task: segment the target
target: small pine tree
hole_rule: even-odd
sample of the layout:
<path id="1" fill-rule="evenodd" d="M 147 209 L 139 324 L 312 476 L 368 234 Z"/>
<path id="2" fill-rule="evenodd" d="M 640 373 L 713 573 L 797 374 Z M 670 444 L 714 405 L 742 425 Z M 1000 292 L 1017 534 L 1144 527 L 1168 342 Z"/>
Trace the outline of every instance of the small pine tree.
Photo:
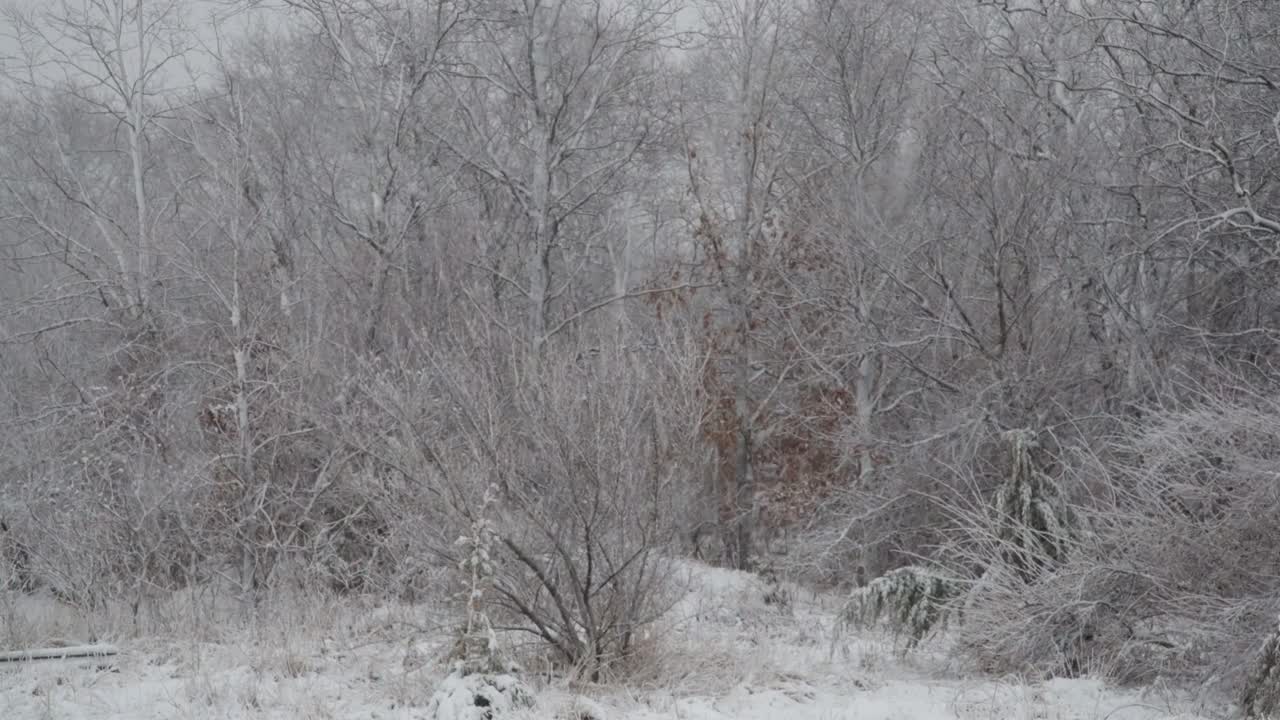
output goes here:
<path id="1" fill-rule="evenodd" d="M 485 607 L 485 592 L 492 586 L 495 570 L 492 552 L 500 537 L 488 516 L 498 497 L 497 488 L 490 486 L 483 497 L 480 508 L 471 523 L 469 532 L 455 542 L 466 551 L 457 565 L 466 588 L 465 600 L 466 622 L 460 629 L 450 657 L 454 668 L 435 690 L 427 707 L 427 717 L 433 720 L 489 720 L 535 706 L 533 692 L 506 665 L 499 650 L 496 634 Z"/>
<path id="2" fill-rule="evenodd" d="M 498 539 L 497 531 L 487 516 L 497 497 L 496 488 L 490 486 L 483 497 L 479 511 L 472 521 L 469 534 L 459 537 L 456 544 L 465 550 L 458 565 L 465 587 L 465 624 L 460 630 L 450 658 L 455 665 L 455 670 L 463 675 L 500 672 L 505 671 L 495 632 L 485 607 L 485 593 L 492 584 L 495 571 L 492 550 Z"/>
<path id="3" fill-rule="evenodd" d="M 907 636 L 907 649 L 914 648 L 920 641 L 945 624 L 950 611 L 950 603 L 961 595 L 962 588 L 959 583 L 916 566 L 909 566 L 892 571 L 853 591 L 839 615 L 840 627 L 869 627 L 879 622 L 885 622 L 897 636 Z"/>
<path id="4" fill-rule="evenodd" d="M 996 535 L 1001 544 L 1001 559 L 1016 571 L 1024 581 L 1030 582 L 1048 562 L 1058 563 L 1064 560 L 1072 542 L 1077 538 L 1079 525 L 1075 514 L 1055 480 L 1038 468 L 1031 453 L 1040 446 L 1030 430 L 1013 430 L 1004 435 L 1010 446 L 1011 469 L 1006 481 L 1000 486 L 996 499 L 997 528 Z"/>

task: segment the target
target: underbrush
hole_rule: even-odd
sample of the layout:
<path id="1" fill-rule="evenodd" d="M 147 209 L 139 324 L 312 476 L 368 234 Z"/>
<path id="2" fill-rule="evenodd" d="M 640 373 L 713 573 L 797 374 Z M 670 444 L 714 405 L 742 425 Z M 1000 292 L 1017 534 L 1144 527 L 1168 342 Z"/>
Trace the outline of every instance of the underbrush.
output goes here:
<path id="1" fill-rule="evenodd" d="M 949 648 L 960 667 L 994 676 L 1016 675 L 1040 679 L 1094 677 L 1129 686 L 1171 683 L 1256 706 L 1259 698 L 1280 697 L 1280 689 L 1262 647 L 1275 633 L 1275 619 L 1280 609 L 1280 561 L 1274 553 L 1274 539 L 1280 536 L 1280 402 L 1256 397 L 1232 402 L 1207 400 L 1199 405 L 1154 413 L 1116 435 L 1102 448 L 1072 450 L 1031 464 L 1031 453 L 1014 454 L 1013 472 L 993 496 L 974 481 L 969 495 L 940 503 L 957 530 L 935 556 L 956 584 L 956 593 L 900 593 L 873 608 L 899 601 L 887 623 L 919 639 L 944 619 L 949 627 Z M 853 594 L 854 601 L 878 587 L 877 582 Z M 1019 477 L 1036 479 L 1015 492 Z M 917 629 L 910 619 L 929 618 Z"/>

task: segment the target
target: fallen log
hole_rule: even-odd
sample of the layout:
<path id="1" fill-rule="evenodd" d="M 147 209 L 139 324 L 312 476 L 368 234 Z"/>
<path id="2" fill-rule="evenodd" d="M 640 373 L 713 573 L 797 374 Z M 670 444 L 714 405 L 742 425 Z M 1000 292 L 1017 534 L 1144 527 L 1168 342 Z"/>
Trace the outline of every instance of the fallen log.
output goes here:
<path id="1" fill-rule="evenodd" d="M 0 652 L 0 663 L 15 663 L 48 660 L 54 660 L 107 657 L 117 655 L 118 651 L 114 646 L 105 644 L 74 646 L 8 651 Z"/>

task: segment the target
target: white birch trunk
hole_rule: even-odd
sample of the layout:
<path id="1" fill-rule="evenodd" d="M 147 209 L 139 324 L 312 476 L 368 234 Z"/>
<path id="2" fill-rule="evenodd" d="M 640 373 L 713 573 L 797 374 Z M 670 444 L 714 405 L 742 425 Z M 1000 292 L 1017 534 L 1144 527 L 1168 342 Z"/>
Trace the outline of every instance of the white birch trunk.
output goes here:
<path id="1" fill-rule="evenodd" d="M 145 135 L 148 118 L 146 111 L 146 82 L 148 75 L 147 63 L 149 52 L 143 0 L 137 0 L 134 10 L 134 20 L 138 55 L 136 74 L 128 85 L 128 95 L 125 99 L 129 130 L 128 135 L 131 167 L 134 208 L 137 216 L 135 271 L 137 300 L 140 314 L 145 312 L 149 301 L 149 288 L 152 281 L 152 253 L 148 214 L 149 210 L 144 177 L 146 168 L 144 153 Z M 123 79 L 127 79 L 130 74 L 124 71 L 125 58 L 123 52 L 119 55 Z"/>
<path id="2" fill-rule="evenodd" d="M 548 58 L 547 44 L 550 40 L 551 25 L 547 15 L 550 9 L 536 4 L 529 16 L 529 35 L 527 39 L 530 67 L 531 96 L 529 106 L 534 126 L 533 139 L 533 161 L 528 212 L 531 228 L 531 240 L 526 262 L 529 290 L 529 330 L 535 357 L 539 354 L 546 339 L 550 283 L 551 221 L 550 214 L 551 188 L 551 131 L 547 105 Z"/>

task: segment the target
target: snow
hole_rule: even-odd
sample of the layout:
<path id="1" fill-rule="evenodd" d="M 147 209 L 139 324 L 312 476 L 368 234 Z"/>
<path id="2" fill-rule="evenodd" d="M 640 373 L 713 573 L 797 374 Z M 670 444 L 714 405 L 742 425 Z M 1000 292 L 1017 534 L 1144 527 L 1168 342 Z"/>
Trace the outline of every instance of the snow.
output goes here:
<path id="1" fill-rule="evenodd" d="M 509 715 L 514 712 L 534 705 L 532 694 L 520 679 L 509 674 L 489 675 L 463 675 L 455 673 L 445 678 L 431 698 L 426 715 L 433 720 L 489 720 L 500 715 Z"/>
<path id="2" fill-rule="evenodd" d="M 522 679 L 537 696 L 534 707 L 494 716 L 537 720 L 1193 720 L 1223 717 L 1219 707 L 1167 688 L 1113 689 L 1094 679 L 1034 681 L 1015 678 L 991 679 L 949 666 L 945 655 L 930 646 L 903 657 L 887 638 L 871 633 L 849 636 L 833 645 L 831 627 L 842 599 L 793 588 L 790 609 L 764 604 L 759 580 L 755 576 L 681 562 L 677 569 L 687 591 L 643 647 L 648 656 L 626 669 L 626 677 L 599 685 L 573 683 L 539 672 L 538 656 L 523 646 L 514 646 L 528 672 Z M 432 698 L 468 697 L 470 678 L 449 677 L 439 619 L 423 607 L 330 607 L 296 612 L 251 626 L 135 638 L 108 637 L 121 653 L 115 657 L 0 665 L 0 718 L 19 720 L 149 719 L 428 720 Z M 4 623 L 25 622 L 10 606 L 0 618 L 0 643 L 8 642 Z"/>

